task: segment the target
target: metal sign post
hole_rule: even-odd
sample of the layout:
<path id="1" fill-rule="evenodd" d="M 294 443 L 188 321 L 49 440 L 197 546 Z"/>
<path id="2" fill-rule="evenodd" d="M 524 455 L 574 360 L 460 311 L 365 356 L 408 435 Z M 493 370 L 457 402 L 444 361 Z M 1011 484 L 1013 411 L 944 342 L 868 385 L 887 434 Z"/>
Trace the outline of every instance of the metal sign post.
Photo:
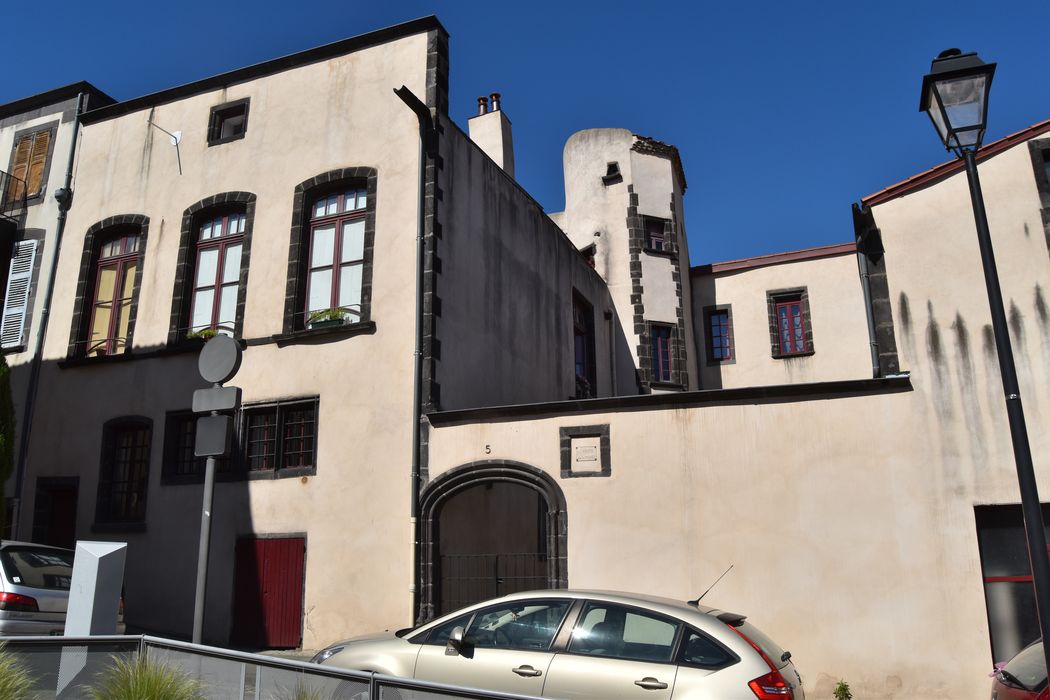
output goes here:
<path id="1" fill-rule="evenodd" d="M 195 596 L 192 641 L 199 645 L 202 640 L 204 610 L 216 462 L 216 457 L 228 455 L 230 446 L 230 414 L 240 405 L 241 391 L 238 387 L 223 387 L 222 383 L 232 378 L 239 368 L 241 360 L 241 348 L 233 338 L 225 335 L 217 335 L 207 342 L 201 352 L 198 363 L 200 374 L 205 380 L 213 383 L 213 387 L 195 391 L 193 397 L 193 412 L 206 414 L 197 419 L 195 446 L 195 457 L 206 457 L 206 463 Z"/>

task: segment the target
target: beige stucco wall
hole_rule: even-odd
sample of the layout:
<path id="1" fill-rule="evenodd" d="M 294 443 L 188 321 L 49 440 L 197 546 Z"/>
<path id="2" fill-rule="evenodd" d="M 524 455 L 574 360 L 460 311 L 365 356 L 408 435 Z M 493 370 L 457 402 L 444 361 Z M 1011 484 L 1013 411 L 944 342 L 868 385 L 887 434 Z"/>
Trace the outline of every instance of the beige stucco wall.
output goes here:
<path id="1" fill-rule="evenodd" d="M 790 262 L 742 270 L 693 276 L 693 309 L 696 332 L 696 352 L 701 369 L 701 387 L 716 388 L 800 383 L 862 378 L 873 374 L 863 295 L 855 253 L 831 257 Z M 808 290 L 814 348 L 813 355 L 775 359 L 771 352 L 766 292 L 804 287 Z M 707 359 L 708 330 L 703 317 L 706 306 L 731 306 L 734 360 L 727 363 L 709 363 Z"/>
<path id="2" fill-rule="evenodd" d="M 160 632 L 188 633 L 191 618 L 201 486 L 160 486 L 165 411 L 189 408 L 192 389 L 200 385 L 192 354 L 100 366 L 56 367 L 66 354 L 84 234 L 92 224 L 114 214 L 146 214 L 150 219 L 134 338 L 136 352 L 162 347 L 167 338 L 183 209 L 208 196 L 227 191 L 249 191 L 257 196 L 243 333 L 250 343 L 234 384 L 243 388 L 245 402 L 320 395 L 316 477 L 223 483 L 217 486 L 206 639 L 225 641 L 230 617 L 233 543 L 237 535 L 306 534 L 304 647 L 315 647 L 352 634 L 408 624 L 412 619 L 409 503 L 415 275 L 413 256 L 418 216 L 418 123 L 392 90 L 405 83 L 418 96 L 425 95 L 427 36 L 420 34 L 86 126 L 78 159 L 75 198 L 62 251 L 35 431 L 23 526 L 29 526 L 35 477 L 80 474 L 78 534 L 128 541 L 128 621 Z M 329 170 L 359 166 L 374 167 L 378 173 L 371 315 L 376 333 L 280 347 L 267 340 L 282 331 L 294 186 Z M 154 420 L 145 533 L 92 533 L 102 424 L 123 415 L 144 415 Z M 243 139 L 208 148 L 206 140 L 210 107 L 246 96 L 251 98 L 247 132 Z M 150 119 L 170 131 L 182 130 L 182 176 L 167 136 L 147 124 Z"/>
<path id="3" fill-rule="evenodd" d="M 985 675 L 991 664 L 972 504 L 959 493 L 961 487 L 979 489 L 987 503 L 1017 500 L 1008 474 L 957 472 L 916 422 L 922 419 L 924 398 L 918 391 L 765 403 L 757 401 L 688 408 L 595 413 L 441 426 L 431 432 L 430 471 L 432 477 L 474 460 L 511 460 L 539 467 L 557 480 L 567 502 L 569 587 L 630 590 L 687 599 L 704 591 L 731 563 L 735 567 L 704 601 L 743 614 L 793 653 L 811 697 L 826 699 L 838 678 L 847 678 L 858 698 L 985 698 Z M 559 427 L 602 424 L 610 425 L 611 478 L 560 478 Z M 1050 442 L 1043 434 L 1033 439 L 1033 451 L 1045 453 Z M 1044 468 L 1040 486 L 1050 488 Z"/>

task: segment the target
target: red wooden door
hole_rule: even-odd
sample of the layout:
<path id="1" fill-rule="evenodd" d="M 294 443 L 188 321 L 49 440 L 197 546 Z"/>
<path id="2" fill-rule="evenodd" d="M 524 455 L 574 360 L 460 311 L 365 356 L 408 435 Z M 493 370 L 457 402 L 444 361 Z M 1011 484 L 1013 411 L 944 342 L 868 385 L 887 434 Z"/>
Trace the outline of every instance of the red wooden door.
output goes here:
<path id="1" fill-rule="evenodd" d="M 235 645 L 260 649 L 298 648 L 301 643 L 305 545 L 305 538 L 242 538 L 237 541 L 235 555 L 234 612 L 231 639 Z"/>

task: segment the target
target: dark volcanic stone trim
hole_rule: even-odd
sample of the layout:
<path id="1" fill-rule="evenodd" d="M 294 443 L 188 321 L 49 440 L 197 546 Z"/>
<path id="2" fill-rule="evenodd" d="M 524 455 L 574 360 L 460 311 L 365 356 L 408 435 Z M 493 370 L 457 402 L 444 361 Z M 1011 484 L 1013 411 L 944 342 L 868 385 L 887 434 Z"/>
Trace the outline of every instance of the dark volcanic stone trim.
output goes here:
<path id="1" fill-rule="evenodd" d="M 370 321 L 376 213 L 377 169 L 369 167 L 349 167 L 322 173 L 299 184 L 294 188 L 286 287 L 286 294 L 282 335 L 288 335 L 305 329 L 305 298 L 309 257 L 308 245 L 310 204 L 313 199 L 329 190 L 348 185 L 365 186 L 367 190 L 367 207 L 365 219 L 364 259 L 362 272 L 361 323 Z"/>
<path id="2" fill-rule="evenodd" d="M 600 414 L 618 411 L 654 411 L 712 405 L 740 405 L 802 402 L 815 400 L 824 401 L 844 397 L 867 396 L 912 391 L 911 379 L 906 373 L 890 377 L 822 382 L 688 391 L 650 395 L 635 395 L 583 400 L 574 400 L 484 408 L 466 409 L 429 414 L 427 418 L 435 428 L 475 423 L 526 420 L 555 416 Z"/>
<path id="3" fill-rule="evenodd" d="M 242 337 L 251 244 L 256 204 L 256 195 L 245 192 L 225 192 L 205 198 L 187 208 L 183 213 L 169 326 L 168 346 L 185 342 L 190 320 L 189 316 L 192 302 L 192 286 L 195 275 L 197 234 L 201 220 L 207 215 L 223 212 L 244 210 L 246 218 L 243 238 L 234 334 L 238 338 Z"/>
<path id="4" fill-rule="evenodd" d="M 875 225 L 874 218 L 870 209 L 863 209 L 854 203 L 853 215 L 857 250 L 859 254 L 864 255 L 867 261 L 872 318 L 875 329 L 875 339 L 880 377 L 899 373 L 900 369 L 895 336 L 895 332 L 883 243 L 879 229 Z"/>
<path id="5" fill-rule="evenodd" d="M 1033 168 L 1035 181 L 1040 198 L 1041 216 L 1044 228 L 1044 235 L 1048 252 L 1050 256 L 1050 139 L 1029 140 L 1028 145 Z"/>
<path id="6" fill-rule="evenodd" d="M 130 353 L 133 345 L 133 338 L 136 321 L 139 289 L 140 289 L 148 233 L 149 217 L 142 215 L 127 214 L 109 217 L 92 225 L 85 235 L 84 244 L 78 278 L 67 357 L 72 358 L 83 356 L 86 350 L 86 337 L 91 315 L 91 307 L 90 298 L 94 292 L 95 272 L 101 239 L 113 229 L 122 228 L 138 229 L 140 241 L 128 331 L 124 353 Z"/>
<path id="7" fill-rule="evenodd" d="M 566 427 L 559 428 L 559 441 L 561 478 L 611 477 L 611 459 L 610 428 L 609 424 L 594 425 Z M 572 467 L 571 443 L 573 438 L 585 438 L 587 437 L 598 437 L 600 441 L 600 471 L 588 472 L 573 472 Z"/>
<path id="8" fill-rule="evenodd" d="M 642 298 L 643 291 L 642 280 L 641 254 L 645 247 L 645 235 L 644 220 L 638 213 L 638 196 L 634 191 L 633 184 L 627 186 L 628 196 L 628 203 L 626 224 L 628 233 L 629 257 L 629 268 L 631 283 L 631 294 L 630 298 L 633 309 L 632 321 L 634 334 L 637 338 L 637 348 L 638 364 L 637 373 L 640 393 L 649 393 L 652 377 L 651 364 L 644 359 L 649 357 L 651 343 L 648 325 L 645 321 L 645 310 Z"/>

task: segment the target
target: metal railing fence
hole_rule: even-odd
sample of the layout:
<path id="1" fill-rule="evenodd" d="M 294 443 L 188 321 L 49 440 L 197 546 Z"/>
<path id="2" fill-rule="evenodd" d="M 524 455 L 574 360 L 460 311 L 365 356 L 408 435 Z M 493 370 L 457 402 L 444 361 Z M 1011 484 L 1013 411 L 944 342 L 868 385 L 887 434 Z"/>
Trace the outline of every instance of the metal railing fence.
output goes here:
<path id="1" fill-rule="evenodd" d="M 533 696 L 514 695 L 342 669 L 300 661 L 207 646 L 148 636 L 129 636 L 83 637 L 14 637 L 6 639 L 3 654 L 14 654 L 29 668 L 35 680 L 34 697 L 38 700 L 78 700 L 90 698 L 88 692 L 113 665 L 115 659 L 133 660 L 143 654 L 200 681 L 202 698 L 213 700 L 439 700 L 450 698 L 473 700 L 539 700 Z"/>

